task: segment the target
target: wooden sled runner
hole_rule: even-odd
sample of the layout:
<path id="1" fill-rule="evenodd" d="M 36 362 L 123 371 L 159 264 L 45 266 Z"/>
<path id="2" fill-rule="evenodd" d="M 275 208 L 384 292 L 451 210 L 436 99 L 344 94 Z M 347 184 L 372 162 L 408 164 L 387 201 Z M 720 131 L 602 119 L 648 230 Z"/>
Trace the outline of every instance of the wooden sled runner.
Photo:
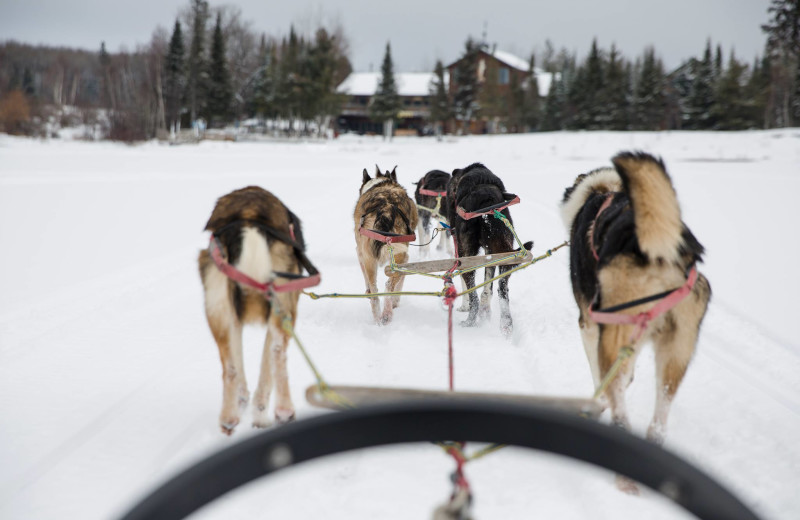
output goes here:
<path id="1" fill-rule="evenodd" d="M 452 268 L 454 263 L 458 262 L 458 269 L 468 269 L 485 264 L 494 260 L 501 259 L 505 257 L 511 257 L 516 252 L 509 252 L 505 253 L 497 253 L 489 255 L 462 257 L 457 259 L 446 259 L 407 263 L 397 265 L 397 269 L 405 269 L 423 273 L 430 273 L 447 271 Z M 498 262 L 492 265 L 515 265 L 530 262 L 534 256 L 528 250 L 524 256 L 509 258 Z M 385 273 L 387 276 L 392 274 L 392 265 L 385 266 Z"/>
<path id="2" fill-rule="evenodd" d="M 592 399 L 521 395 L 514 394 L 464 392 L 457 392 L 442 390 L 425 390 L 402 388 L 368 387 L 357 386 L 328 386 L 330 390 L 345 400 L 353 407 L 403 402 L 418 402 L 433 399 L 442 399 L 456 401 L 469 401 L 477 399 L 491 400 L 516 404 L 523 404 L 550 407 L 569 413 L 581 414 L 589 418 L 595 419 L 604 411 L 598 402 Z M 337 410 L 342 410 L 350 407 L 327 399 L 320 390 L 318 385 L 310 385 L 306 391 L 306 399 L 313 406 Z"/>

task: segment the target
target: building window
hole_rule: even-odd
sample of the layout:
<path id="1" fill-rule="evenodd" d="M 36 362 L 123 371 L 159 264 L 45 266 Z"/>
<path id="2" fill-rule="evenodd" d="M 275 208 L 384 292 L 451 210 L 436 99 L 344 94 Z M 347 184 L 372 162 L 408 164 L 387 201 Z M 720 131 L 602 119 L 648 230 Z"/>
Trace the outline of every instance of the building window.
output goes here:
<path id="1" fill-rule="evenodd" d="M 509 82 L 509 69 L 505 67 L 501 67 L 498 71 L 498 83 L 501 85 L 507 85 Z"/>

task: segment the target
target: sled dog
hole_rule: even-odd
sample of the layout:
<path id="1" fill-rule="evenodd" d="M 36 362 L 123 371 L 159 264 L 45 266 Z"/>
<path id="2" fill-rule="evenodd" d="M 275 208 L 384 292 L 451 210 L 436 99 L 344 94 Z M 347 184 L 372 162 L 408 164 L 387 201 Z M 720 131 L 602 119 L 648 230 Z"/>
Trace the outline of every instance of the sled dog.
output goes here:
<path id="1" fill-rule="evenodd" d="M 365 281 L 367 294 L 379 293 L 377 286 L 377 273 L 378 267 L 385 265 L 391 260 L 386 243 L 364 235 L 361 230 L 371 230 L 399 235 L 412 235 L 418 219 L 415 204 L 406 191 L 397 181 L 396 169 L 382 173 L 376 165 L 376 176 L 372 179 L 366 169 L 363 170 L 362 183 L 353 216 L 357 255 Z M 378 297 L 369 298 L 373 317 L 377 324 L 386 325 L 392 320 L 393 310 L 399 304 L 399 296 L 384 297 L 384 306 L 382 314 Z M 389 276 L 385 287 L 387 292 L 398 292 L 402 290 L 404 275 L 395 273 Z M 408 261 L 408 243 L 393 243 L 395 261 L 399 264 Z"/>
<path id="2" fill-rule="evenodd" d="M 288 383 L 286 350 L 290 337 L 281 327 L 281 318 L 272 308 L 271 301 L 261 292 L 227 277 L 216 264 L 209 250 L 215 245 L 212 238 L 212 245 L 199 253 L 198 264 L 204 290 L 206 315 L 209 327 L 218 347 L 222 365 L 223 401 L 219 422 L 222 432 L 230 435 L 239 422 L 241 414 L 246 408 L 250 397 L 243 367 L 242 326 L 249 323 L 265 324 L 267 329 L 258 384 L 253 395 L 253 427 L 267 427 L 271 423 L 267 410 L 273 385 L 276 391 L 274 416 L 279 423 L 291 421 L 295 414 Z M 302 271 L 294 248 L 305 249 L 300 220 L 271 193 L 258 187 L 251 186 L 234 191 L 218 199 L 205 228 L 212 233 L 228 263 L 258 283 L 267 283 L 275 277 L 275 271 L 298 274 Z M 272 296 L 282 313 L 290 315 L 292 323 L 296 320 L 299 291 L 277 293 Z"/>
<path id="3" fill-rule="evenodd" d="M 632 380 L 636 358 L 644 342 L 652 342 L 655 352 L 656 374 L 656 406 L 646 437 L 657 444 L 663 444 L 669 409 L 694 352 L 699 331 L 711 294 L 709 281 L 696 271 L 695 265 L 702 260 L 704 249 L 683 221 L 676 194 L 663 162 L 648 154 L 623 152 L 612 158 L 614 168 L 601 168 L 579 176 L 565 191 L 561 205 L 562 216 L 570 236 L 570 269 L 573 292 L 579 311 L 579 327 L 596 389 L 625 347 L 630 346 L 633 350 L 605 391 L 615 425 L 630 430 L 625 401 L 625 390 Z M 643 312 L 651 313 L 638 323 L 633 323 L 633 316 Z M 641 301 L 652 295 L 659 297 L 651 301 Z M 626 309 L 625 303 L 635 305 Z"/>
<path id="4" fill-rule="evenodd" d="M 419 251 L 423 257 L 428 255 L 428 244 L 431 240 L 428 230 L 432 219 L 434 223 L 434 228 L 438 217 L 423 209 L 419 206 L 435 209 L 437 205 L 437 196 L 430 192 L 445 193 L 439 205 L 438 213 L 446 218 L 446 196 L 447 186 L 450 180 L 450 174 L 440 170 L 431 170 L 422 177 L 416 185 L 415 198 L 418 209 L 418 235 L 422 244 Z M 442 232 L 436 250 L 446 249 L 448 254 L 453 255 L 453 246 L 448 232 Z"/>
<path id="5" fill-rule="evenodd" d="M 458 206 L 470 213 L 506 201 L 508 194 L 501 179 L 480 163 L 474 163 L 462 169 L 454 170 L 448 185 L 447 216 L 451 226 L 458 257 L 477 255 L 481 247 L 486 254 L 490 254 L 514 251 L 514 235 L 498 218 L 482 216 L 470 219 L 463 219 L 457 212 Z M 468 294 L 468 317 L 461 325 L 474 326 L 480 318 L 489 317 L 492 292 L 492 283 L 485 287 L 480 299 L 480 308 L 477 295 L 474 291 Z M 505 336 L 511 335 L 513 325 L 510 313 L 508 291 L 509 275 L 500 279 L 498 283 L 498 293 L 500 301 L 501 329 Z M 462 279 L 468 289 L 475 286 L 475 271 L 463 274 Z M 494 278 L 495 266 L 485 267 L 485 280 Z M 513 265 L 500 265 L 499 269 L 501 274 L 513 268 Z M 509 210 L 505 208 L 500 212 L 512 223 Z M 527 242 L 524 247 L 531 248 L 533 242 Z"/>

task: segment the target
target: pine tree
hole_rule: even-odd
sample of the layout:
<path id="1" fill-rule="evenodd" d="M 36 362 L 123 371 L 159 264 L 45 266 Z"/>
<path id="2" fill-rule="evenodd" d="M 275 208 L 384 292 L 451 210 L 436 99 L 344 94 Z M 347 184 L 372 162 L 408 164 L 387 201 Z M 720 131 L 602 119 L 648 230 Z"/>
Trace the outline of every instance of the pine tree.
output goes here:
<path id="1" fill-rule="evenodd" d="M 441 60 L 437 60 L 434 71 L 434 79 L 430 87 L 431 108 L 430 111 L 430 120 L 434 122 L 436 129 L 435 131 L 437 136 L 442 134 L 447 121 L 452 117 L 452 112 L 450 100 L 444 78 L 444 67 Z"/>
<path id="2" fill-rule="evenodd" d="M 384 139 L 391 138 L 393 123 L 397 116 L 401 108 L 401 102 L 394 76 L 393 65 L 391 54 L 390 44 L 387 43 L 384 57 L 381 69 L 381 76 L 377 90 L 372 99 L 369 111 L 371 119 L 384 123 Z"/>
<path id="3" fill-rule="evenodd" d="M 116 99 L 111 80 L 111 60 L 105 46 L 105 41 L 101 42 L 101 46 L 98 59 L 102 73 L 102 82 L 103 86 L 102 90 L 103 94 L 101 99 L 104 99 L 101 105 L 112 110 L 116 109 Z"/>
<path id="4" fill-rule="evenodd" d="M 561 94 L 562 88 L 560 88 L 562 81 L 559 77 L 558 73 L 553 73 L 552 79 L 548 90 L 548 94 L 545 101 L 545 110 L 542 120 L 541 129 L 545 131 L 563 130 L 564 126 L 564 108 L 563 97 Z"/>
<path id="5" fill-rule="evenodd" d="M 757 57 L 754 61 L 753 68 L 744 90 L 744 97 L 748 112 L 749 127 L 756 128 L 766 128 L 767 123 L 766 118 L 766 112 L 767 100 L 769 95 L 770 79 L 770 67 L 768 58 L 765 56 L 760 59 Z"/>
<path id="6" fill-rule="evenodd" d="M 209 73 L 207 109 L 210 119 L 215 120 L 219 123 L 223 124 L 230 119 L 232 94 L 230 83 L 230 78 L 226 61 L 225 44 L 221 26 L 221 14 L 218 12 L 212 39 Z"/>
<path id="7" fill-rule="evenodd" d="M 316 118 L 318 128 L 322 131 L 329 126 L 330 118 L 337 115 L 344 100 L 343 96 L 336 92 L 338 81 L 337 75 L 338 57 L 336 46 L 336 37 L 328 33 L 324 28 L 319 28 L 316 33 L 314 43 L 308 53 L 306 78 L 308 82 L 307 95 L 307 102 L 312 111 L 310 115 Z"/>
<path id="8" fill-rule="evenodd" d="M 770 125 L 783 126 L 790 126 L 794 124 L 800 124 L 800 0 L 773 0 L 767 12 L 771 15 L 769 22 L 761 26 L 762 30 L 767 34 L 767 49 L 773 71 L 772 76 L 770 112 Z"/>
<path id="9" fill-rule="evenodd" d="M 595 38 L 594 38 L 591 50 L 586 62 L 583 83 L 586 90 L 583 100 L 583 105 L 576 107 L 581 116 L 582 123 L 581 128 L 593 130 L 601 129 L 607 127 L 607 114 L 602 102 L 601 94 L 605 88 L 605 74 L 603 60 Z"/>
<path id="10" fill-rule="evenodd" d="M 542 110 L 542 99 L 540 95 L 538 80 L 536 73 L 536 64 L 535 55 L 531 54 L 529 61 L 529 70 L 524 86 L 523 84 L 524 100 L 521 111 L 523 126 L 528 130 L 537 130 L 541 124 Z"/>
<path id="11" fill-rule="evenodd" d="M 633 128 L 639 130 L 656 130 L 666 128 L 666 106 L 667 102 L 665 92 L 665 76 L 662 61 L 655 56 L 655 50 L 649 46 L 645 51 L 640 72 L 634 89 L 633 112 Z"/>
<path id="12" fill-rule="evenodd" d="M 743 85 L 743 75 L 747 67 L 737 61 L 733 53 L 731 53 L 727 70 L 723 70 L 718 82 L 716 102 L 712 110 L 712 114 L 716 122 L 716 128 L 723 130 L 739 130 L 748 128 L 750 123 L 744 98 Z"/>
<path id="13" fill-rule="evenodd" d="M 689 96 L 686 102 L 686 123 L 685 127 L 689 129 L 709 129 L 713 127 L 713 121 L 711 113 L 714 102 L 714 92 L 713 75 L 711 59 L 711 44 L 708 40 L 702 62 L 697 60 L 695 69 L 693 72 L 694 77 L 691 87 Z"/>
<path id="14" fill-rule="evenodd" d="M 469 37 L 465 45 L 465 50 L 454 72 L 454 81 L 456 85 L 456 90 L 453 97 L 453 110 L 456 118 L 461 120 L 461 133 L 469 133 L 470 122 L 480 108 L 478 101 L 479 89 L 477 73 L 480 46 Z"/>
<path id="15" fill-rule="evenodd" d="M 186 91 L 185 95 L 189 110 L 191 124 L 193 124 L 205 109 L 207 92 L 208 78 L 205 50 L 206 25 L 209 15 L 209 9 L 207 0 L 191 0 L 190 4 L 191 14 L 191 41 L 187 66 Z"/>
<path id="16" fill-rule="evenodd" d="M 180 117 L 182 106 L 182 97 L 185 87 L 185 53 L 180 22 L 176 20 L 174 28 L 169 44 L 168 50 L 164 60 L 164 98 L 165 96 L 167 127 L 172 128 L 179 125 Z"/>
<path id="17" fill-rule="evenodd" d="M 625 64 L 616 47 L 612 45 L 606 69 L 606 80 L 603 91 L 601 92 L 602 98 L 600 105 L 605 115 L 603 128 L 616 130 L 626 130 L 629 125 L 629 107 L 631 94 L 629 77 L 625 69 Z"/>

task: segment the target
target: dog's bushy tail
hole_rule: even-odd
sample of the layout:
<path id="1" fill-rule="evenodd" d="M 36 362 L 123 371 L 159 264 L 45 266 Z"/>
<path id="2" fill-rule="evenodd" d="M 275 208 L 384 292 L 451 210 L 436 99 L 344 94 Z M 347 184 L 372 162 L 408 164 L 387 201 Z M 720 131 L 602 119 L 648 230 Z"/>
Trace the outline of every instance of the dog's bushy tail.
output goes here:
<path id="1" fill-rule="evenodd" d="M 680 208 L 673 186 L 662 161 L 644 153 L 623 152 L 614 157 L 612 161 L 622 180 L 623 188 L 630 198 L 634 215 L 635 233 L 641 251 L 653 260 L 660 259 L 671 262 L 678 262 L 680 253 L 683 227 Z"/>

